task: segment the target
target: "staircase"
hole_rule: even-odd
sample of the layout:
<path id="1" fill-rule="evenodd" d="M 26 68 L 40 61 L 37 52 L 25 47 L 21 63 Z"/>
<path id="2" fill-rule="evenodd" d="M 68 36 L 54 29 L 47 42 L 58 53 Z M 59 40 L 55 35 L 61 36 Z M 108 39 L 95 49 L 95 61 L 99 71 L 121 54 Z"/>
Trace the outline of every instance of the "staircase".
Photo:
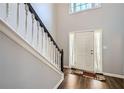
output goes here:
<path id="1" fill-rule="evenodd" d="M 0 88 L 57 88 L 57 87 L 61 82 L 63 79 L 63 50 L 60 50 L 60 49 L 54 40 L 37 14 L 31 5 L 31 4 L 28 3 L 24 4 L 23 3 L 17 4 L 16 3 L 10 4 L 6 3 L 8 4 L 0 4 L 0 44 L 1 42 L 0 49 L 0 65 L 6 67 L 6 66 L 9 68 L 1 68 L 0 74 L 3 74 L 2 76 L 3 76 L 3 81 L 1 78 L 0 81 Z M 15 68 L 15 66 L 24 66 L 32 64 L 38 64 L 36 63 L 32 63 L 30 62 L 34 59 L 35 59 L 35 61 L 39 61 L 41 63 L 39 68 L 38 70 L 38 65 L 32 65 L 32 69 L 28 69 L 31 68 L 27 66 L 25 69 L 27 74 L 29 74 L 29 70 L 35 69 L 34 70 L 38 71 L 39 75 L 38 73 L 36 78 L 34 76 L 33 71 L 29 76 L 34 78 L 30 82 L 24 78 L 28 78 L 28 76 L 20 76 L 23 77 L 24 84 L 19 84 L 21 83 L 21 79 L 23 78 L 16 78 L 16 75 L 15 78 L 18 80 L 16 81 L 12 78 L 14 76 L 13 74 L 12 76 L 8 74 L 5 75 L 5 74 L 2 73 L 7 73 L 3 71 L 6 70 L 9 72 L 7 69 L 11 69 L 10 70 L 11 73 L 19 74 L 19 73 L 20 72 L 16 73 L 15 70 L 19 71 L 19 68 Z M 19 56 L 21 54 L 17 54 L 16 56 L 16 52 L 21 53 L 24 49 L 25 50 L 27 54 L 24 53 L 24 55 L 28 55 L 27 57 L 23 57 L 23 55 Z M 13 82 L 9 83 L 11 81 L 5 82 L 7 81 L 4 77 L 6 77 L 11 78 Z M 14 70 L 8 66 L 12 61 L 13 67 L 14 65 Z M 40 85 L 35 84 L 29 85 L 33 82 L 42 82 L 38 84 Z M 16 58 L 16 57 L 19 58 L 21 57 L 22 59 L 18 60 L 18 63 Z M 46 82 L 53 82 L 52 86 L 48 83 Z M 40 77 L 42 78 L 40 79 L 36 80 L 37 77 Z M 6 59 L 10 58 L 11 61 L 6 60 Z M 28 85 L 24 86 L 26 81 Z M 10 46 L 13 46 L 15 47 L 14 51 L 13 48 Z M 31 58 L 33 58 L 31 61 L 28 56 Z M 21 48 L 17 49 L 17 48 L 21 46 Z M 9 49 L 9 48 L 11 49 L 7 51 L 5 50 Z M 27 60 L 30 61 L 28 64 L 27 61 Z M 23 69 L 21 67 L 20 69 L 22 69 L 21 71 L 23 71 Z M 10 52 L 8 51 L 12 51 L 11 55 Z M 13 55 L 15 55 L 15 58 L 12 56 Z M 19 62 L 23 63 L 24 64 L 20 64 Z M 42 74 L 39 72 L 43 72 L 43 74 Z M 23 62 L 21 61 L 24 58 Z M 17 83 L 17 81 L 20 82 L 20 83 Z M 4 62 L 5 60 L 5 63 L 1 63 Z M 53 74 L 53 75 L 51 74 L 52 72 Z M 45 78 L 43 79 L 42 77 L 43 77 Z M 21 50 L 22 50 L 22 51 L 18 51 Z M 30 53 L 30 55 L 29 54 L 27 53 Z M 19 64 L 21 65 L 17 65 L 18 64 Z M 46 70 L 43 69 L 45 68 Z M 45 84 L 40 84 L 43 83 Z M 45 76 L 44 74 L 45 72 Z"/>

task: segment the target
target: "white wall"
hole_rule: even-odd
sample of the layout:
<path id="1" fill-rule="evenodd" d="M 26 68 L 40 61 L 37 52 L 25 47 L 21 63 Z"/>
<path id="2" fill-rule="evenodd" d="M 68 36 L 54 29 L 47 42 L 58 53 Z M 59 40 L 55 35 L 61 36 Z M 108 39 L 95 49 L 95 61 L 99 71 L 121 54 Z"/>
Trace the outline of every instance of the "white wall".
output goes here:
<path id="1" fill-rule="evenodd" d="M 108 49 L 103 49 L 103 71 L 105 72 L 117 74 L 123 74 L 124 53 L 124 11 L 124 4 L 102 4 L 102 7 L 98 9 L 82 12 L 75 14 L 69 14 L 69 4 L 58 4 L 57 7 L 57 41 L 61 47 L 62 48 L 64 49 L 64 65 L 68 65 L 69 63 L 69 32 L 74 31 L 84 30 L 91 29 L 99 29 L 99 28 L 103 29 L 103 46 L 106 46 L 107 48 Z"/>
<path id="2" fill-rule="evenodd" d="M 56 6 L 55 8 L 56 5 L 52 3 L 32 3 L 32 5 L 38 15 L 41 19 L 48 30 L 51 34 L 56 41 Z"/>
<path id="3" fill-rule="evenodd" d="M 32 89 L 39 88 L 37 89 L 50 88 L 54 88 L 59 81 L 61 80 L 62 76 L 55 71 L 47 65 L 42 62 L 42 61 L 38 59 L 25 49 L 23 48 L 12 40 L 5 35 L 1 32 L 0 33 L 0 89 L 24 89 L 22 88 L 28 89 Z"/>

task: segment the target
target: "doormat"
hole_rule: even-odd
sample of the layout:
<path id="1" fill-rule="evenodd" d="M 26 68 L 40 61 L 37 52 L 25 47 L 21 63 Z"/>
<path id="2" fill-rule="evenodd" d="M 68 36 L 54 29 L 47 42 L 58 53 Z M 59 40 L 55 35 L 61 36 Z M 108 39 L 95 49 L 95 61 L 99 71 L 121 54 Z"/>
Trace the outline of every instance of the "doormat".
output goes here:
<path id="1" fill-rule="evenodd" d="M 83 71 L 79 70 L 72 70 L 71 74 L 82 75 L 83 75 Z"/>
<path id="2" fill-rule="evenodd" d="M 95 79 L 96 78 L 96 74 L 91 72 L 85 71 L 83 73 L 84 78 L 85 77 Z"/>
<path id="3" fill-rule="evenodd" d="M 83 71 L 84 70 L 73 69 L 71 73 L 72 74 L 78 75 L 81 76 L 88 78 L 90 78 L 95 79 L 96 77 L 94 73 Z"/>
<path id="4" fill-rule="evenodd" d="M 104 75 L 102 74 L 98 74 L 86 71 L 79 70 L 75 69 L 74 68 L 71 72 L 71 74 L 73 74 L 81 76 L 88 78 L 97 80 L 101 81 L 105 81 L 106 80 Z"/>
<path id="5" fill-rule="evenodd" d="M 96 74 L 96 80 L 103 81 L 107 80 L 106 79 L 104 75 L 102 74 Z"/>

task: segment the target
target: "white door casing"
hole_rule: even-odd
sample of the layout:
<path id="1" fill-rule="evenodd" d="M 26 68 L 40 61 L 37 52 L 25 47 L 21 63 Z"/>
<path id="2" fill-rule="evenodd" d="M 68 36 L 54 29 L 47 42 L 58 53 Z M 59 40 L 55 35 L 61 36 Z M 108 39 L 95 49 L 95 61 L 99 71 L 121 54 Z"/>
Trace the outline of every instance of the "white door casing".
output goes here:
<path id="1" fill-rule="evenodd" d="M 94 49 L 94 32 L 76 32 L 75 35 L 75 68 L 82 69 L 84 70 L 93 72 L 94 70 L 94 53 L 93 55 Z"/>

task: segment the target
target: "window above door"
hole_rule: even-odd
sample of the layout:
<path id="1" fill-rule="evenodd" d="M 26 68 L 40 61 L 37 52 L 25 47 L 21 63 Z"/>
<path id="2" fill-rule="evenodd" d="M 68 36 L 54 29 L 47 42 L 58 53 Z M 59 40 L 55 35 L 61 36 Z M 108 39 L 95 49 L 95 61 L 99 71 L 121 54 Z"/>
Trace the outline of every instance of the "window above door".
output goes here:
<path id="1" fill-rule="evenodd" d="M 99 8 L 101 7 L 101 4 L 99 3 L 70 3 L 69 7 L 70 5 L 69 10 L 70 14 L 79 12 L 92 9 Z"/>

